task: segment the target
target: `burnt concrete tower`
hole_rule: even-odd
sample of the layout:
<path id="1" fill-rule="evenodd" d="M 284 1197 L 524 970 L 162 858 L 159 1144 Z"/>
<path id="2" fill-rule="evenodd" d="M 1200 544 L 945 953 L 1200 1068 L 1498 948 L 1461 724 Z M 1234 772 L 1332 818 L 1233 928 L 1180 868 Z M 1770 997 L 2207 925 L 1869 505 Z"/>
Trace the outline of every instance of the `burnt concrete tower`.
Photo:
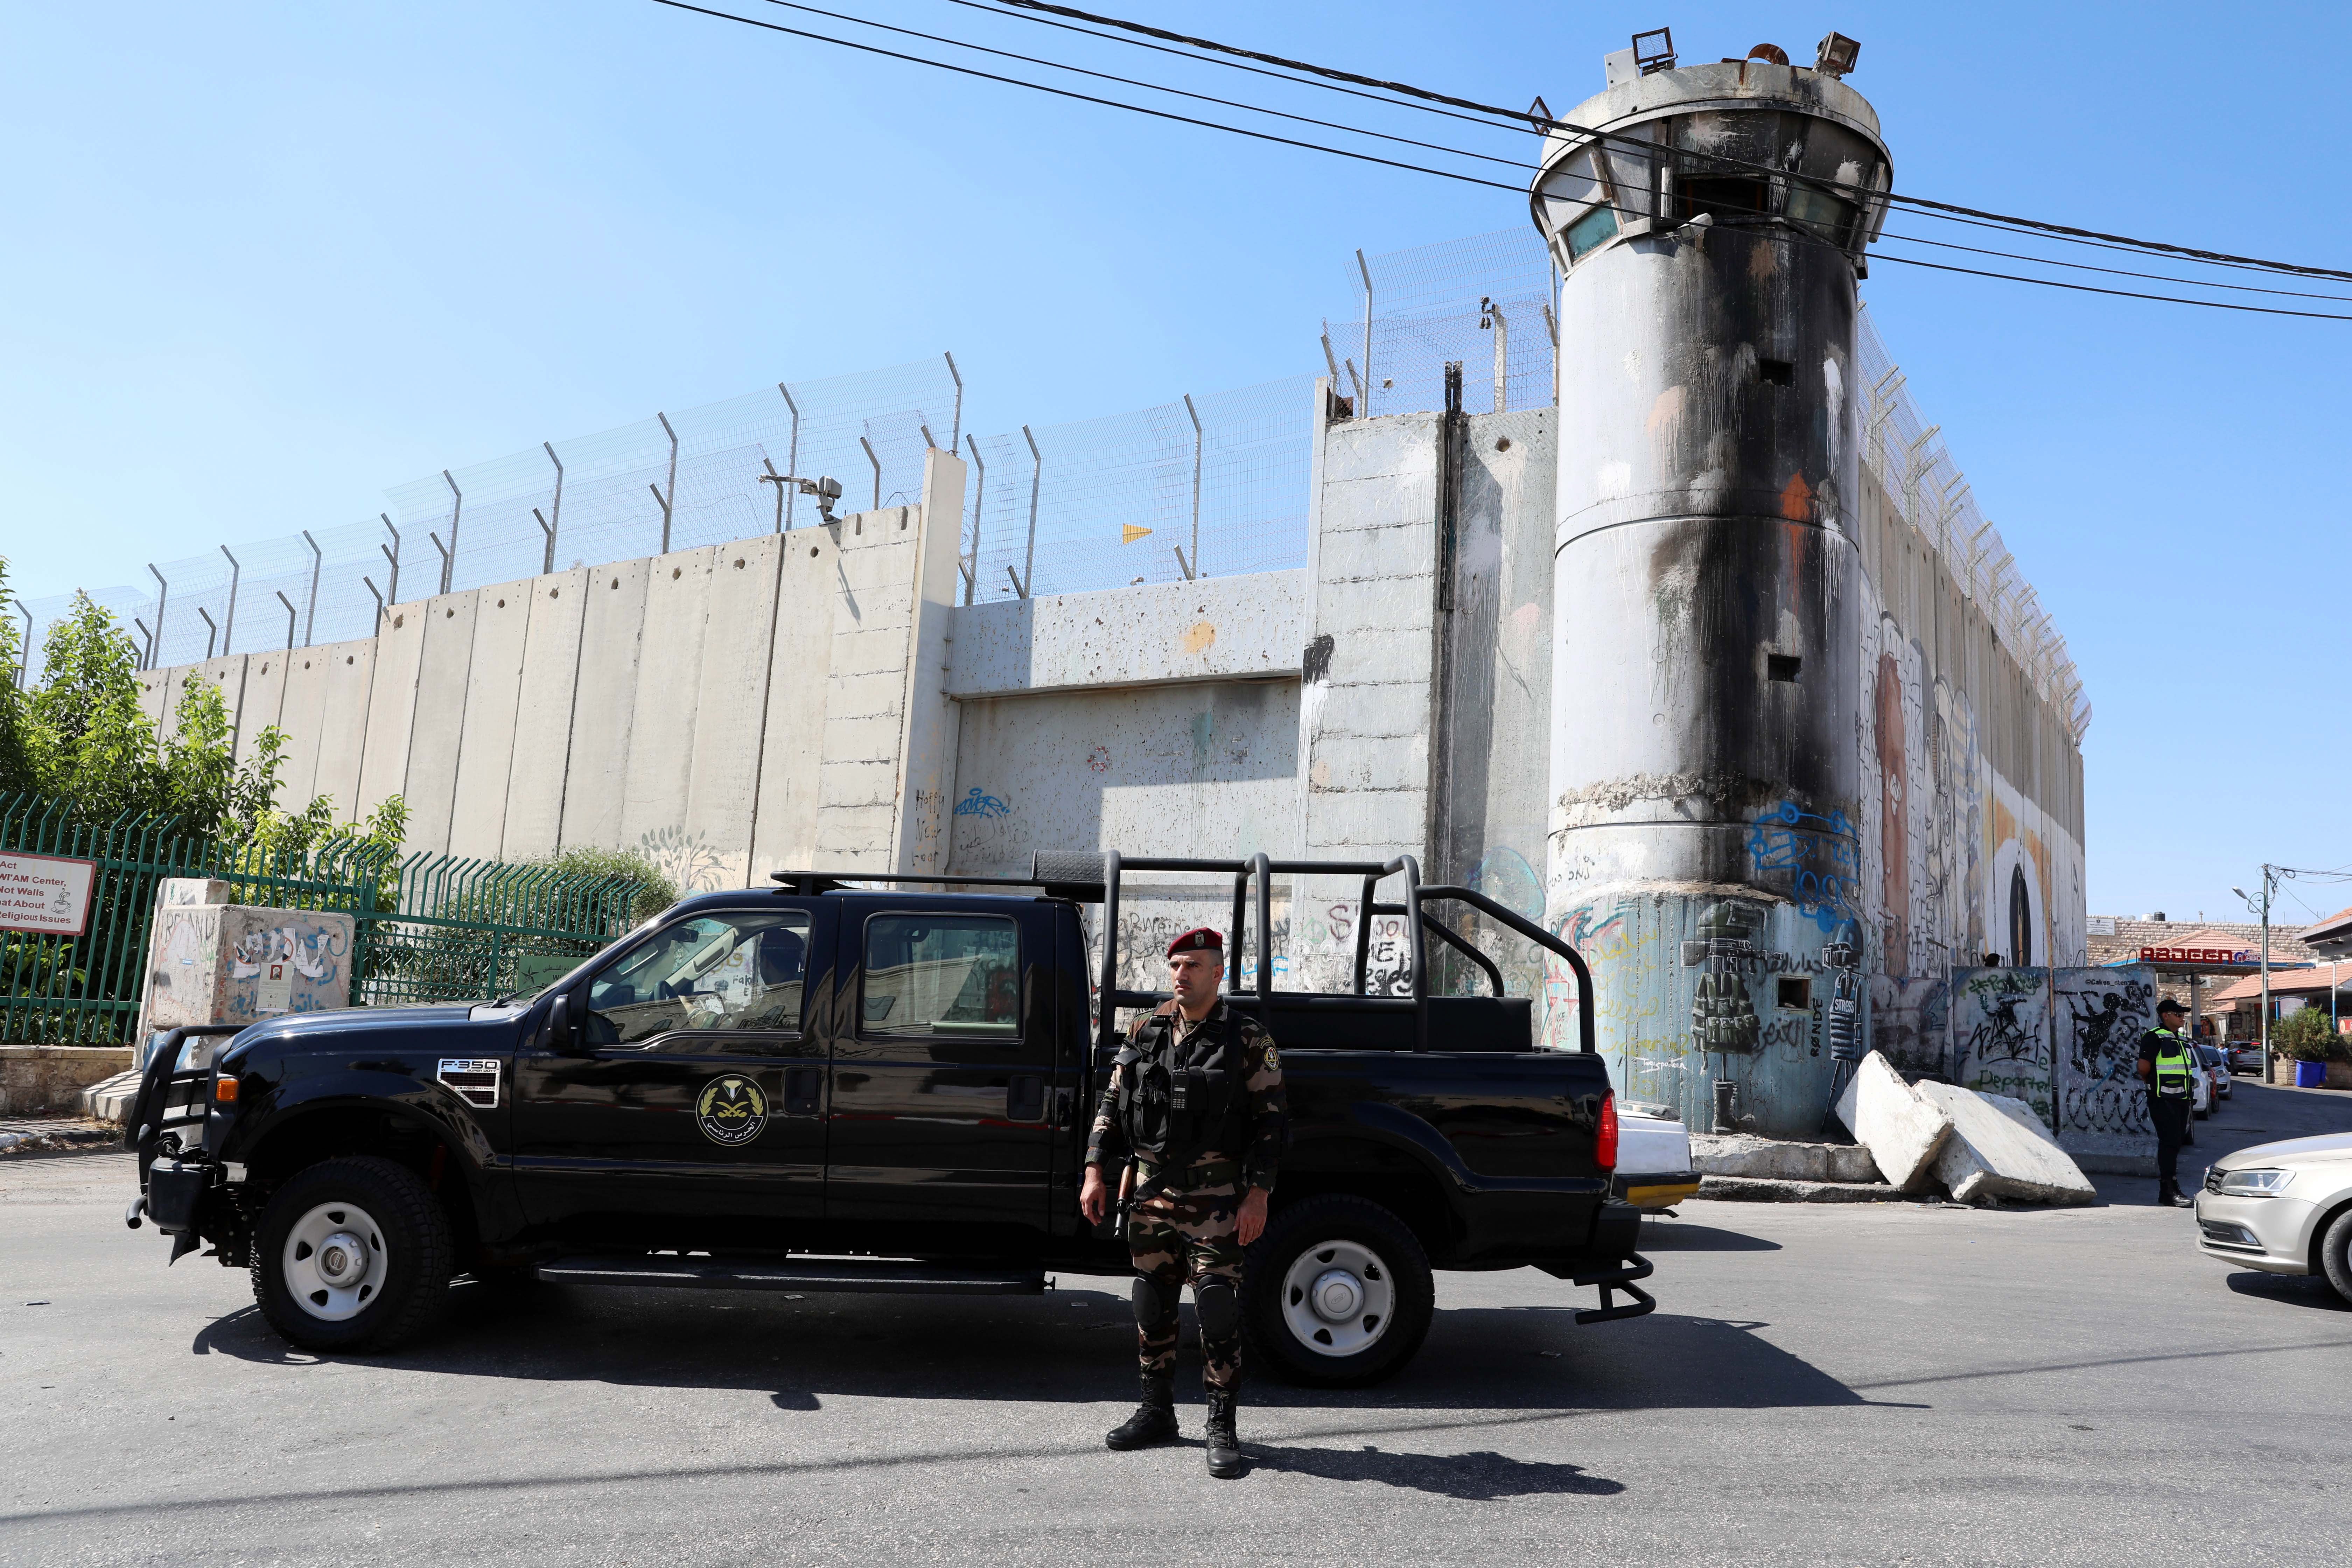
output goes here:
<path id="1" fill-rule="evenodd" d="M 1833 33 L 1811 68 L 1765 45 L 1746 60 L 1678 68 L 1668 49 L 1611 56 L 1606 87 L 1549 136 L 1530 205 L 1560 269 L 1549 915 L 1596 961 L 1598 1032 L 1622 1094 L 1674 1104 L 1701 1131 L 1728 1114 L 1769 1134 L 1810 1134 L 1820 1125 L 1840 1058 L 1856 1054 L 1868 973 L 1858 870 L 1861 570 L 1857 526 L 1864 388 L 1854 367 L 1857 286 L 1892 173 L 1873 108 L 1842 80 L 1855 47 Z"/>

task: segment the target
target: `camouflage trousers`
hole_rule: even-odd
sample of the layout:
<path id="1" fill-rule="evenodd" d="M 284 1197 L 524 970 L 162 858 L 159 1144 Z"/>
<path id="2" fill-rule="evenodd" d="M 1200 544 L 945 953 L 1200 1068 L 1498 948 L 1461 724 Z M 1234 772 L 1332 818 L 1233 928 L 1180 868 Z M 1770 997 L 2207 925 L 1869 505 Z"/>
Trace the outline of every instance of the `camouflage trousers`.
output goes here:
<path id="1" fill-rule="evenodd" d="M 1139 1320 L 1139 1358 L 1145 1373 L 1165 1375 L 1172 1373 L 1178 1343 L 1180 1295 L 1186 1282 L 1193 1284 L 1196 1299 L 1202 1282 L 1219 1278 L 1239 1291 L 1243 1268 L 1243 1250 L 1235 1236 L 1242 1191 L 1236 1178 L 1156 1194 L 1133 1207 L 1125 1232 L 1135 1272 L 1155 1288 L 1159 1310 L 1154 1321 Z M 1241 1332 L 1237 1315 L 1228 1332 L 1213 1336 L 1202 1331 L 1203 1386 L 1221 1393 L 1237 1390 L 1241 1374 Z"/>

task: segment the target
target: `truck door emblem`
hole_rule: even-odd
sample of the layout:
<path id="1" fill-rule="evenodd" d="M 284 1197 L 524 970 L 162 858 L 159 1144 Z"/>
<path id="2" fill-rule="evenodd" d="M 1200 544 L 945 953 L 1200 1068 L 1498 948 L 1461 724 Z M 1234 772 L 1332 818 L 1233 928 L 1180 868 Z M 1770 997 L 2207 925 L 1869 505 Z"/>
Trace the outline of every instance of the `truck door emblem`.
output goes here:
<path id="1" fill-rule="evenodd" d="M 703 1088 L 696 1101 L 697 1123 L 706 1137 L 723 1146 L 739 1146 L 755 1140 L 763 1130 L 769 1112 L 765 1095 L 755 1082 L 742 1075 L 728 1074 L 713 1079 Z"/>
<path id="2" fill-rule="evenodd" d="M 499 1102 L 500 1062 L 497 1059 L 444 1058 L 438 1062 L 437 1079 L 451 1089 L 471 1107 L 483 1110 L 495 1109 Z"/>

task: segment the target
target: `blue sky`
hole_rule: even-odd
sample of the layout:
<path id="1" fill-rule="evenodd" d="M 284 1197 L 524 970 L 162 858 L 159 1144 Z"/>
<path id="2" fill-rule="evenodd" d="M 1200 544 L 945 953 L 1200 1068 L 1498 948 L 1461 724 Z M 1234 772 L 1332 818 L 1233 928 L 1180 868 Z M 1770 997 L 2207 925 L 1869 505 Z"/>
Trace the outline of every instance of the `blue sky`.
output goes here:
<path id="1" fill-rule="evenodd" d="M 1351 311 L 1350 257 L 1522 223 L 1520 199 L 1068 102 L 623 0 L 580 4 L 11 7 L 0 79 L 8 237 L 0 261 L 0 544 L 25 595 L 132 579 L 140 561 L 373 516 L 387 485 L 689 403 L 953 350 L 972 390 L 967 429 L 1083 417 L 1314 369 L 1318 320 Z M 1882 267 L 1864 287 L 1882 332 L 2068 640 L 2098 710 L 2086 744 L 2092 910 L 2225 918 L 2260 860 L 2323 868 L 2352 860 L 2333 802 L 2348 749 L 2318 698 L 2344 651 L 2342 496 L 2336 489 L 2352 323 L 2247 317 Z M 1907 192 L 2256 255 L 2352 266 L 2332 156 L 2351 20 L 2342 7 L 1601 5 L 1304 3 L 1276 7 L 1129 0 L 1124 15 L 1513 105 L 1541 93 L 1561 110 L 1599 89 L 1601 56 L 1637 28 L 1669 24 L 1686 59 L 1778 42 L 1801 59 L 1832 26 L 1864 41 L 1853 84 L 1877 105 Z M 842 0 L 860 14 L 1319 113 L 1348 106 L 932 0 Z M 1389 114 L 1386 128 L 1449 138 L 1444 121 Z M 1523 156 L 1510 137 L 1466 143 Z"/>

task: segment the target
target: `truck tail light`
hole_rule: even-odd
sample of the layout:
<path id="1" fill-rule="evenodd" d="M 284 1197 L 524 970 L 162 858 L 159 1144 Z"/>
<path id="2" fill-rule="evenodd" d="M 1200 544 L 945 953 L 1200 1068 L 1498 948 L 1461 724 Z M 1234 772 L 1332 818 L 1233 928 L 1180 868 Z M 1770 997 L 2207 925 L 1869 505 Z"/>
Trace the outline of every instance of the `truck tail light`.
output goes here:
<path id="1" fill-rule="evenodd" d="M 1618 1161 L 1619 1120 L 1612 1092 L 1605 1093 L 1600 1115 L 1596 1146 L 1596 1161 L 1604 1173 L 1613 1173 Z"/>

